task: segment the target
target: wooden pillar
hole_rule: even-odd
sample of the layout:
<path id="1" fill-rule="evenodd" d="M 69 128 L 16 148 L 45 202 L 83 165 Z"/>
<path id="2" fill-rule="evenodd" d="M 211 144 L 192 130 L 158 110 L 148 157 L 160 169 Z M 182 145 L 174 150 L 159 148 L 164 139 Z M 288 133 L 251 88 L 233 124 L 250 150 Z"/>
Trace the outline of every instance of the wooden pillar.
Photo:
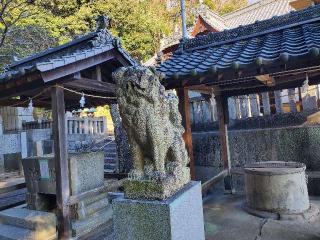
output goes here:
<path id="1" fill-rule="evenodd" d="M 226 176 L 224 180 L 225 186 L 225 190 L 231 193 L 232 193 L 233 186 L 232 188 L 231 170 L 230 155 L 229 151 L 228 134 L 227 125 L 229 121 L 228 108 L 228 101 L 227 97 L 220 94 L 215 93 L 219 122 L 219 134 L 221 150 L 221 158 L 223 163 L 224 169 L 228 171 L 228 175 Z"/>
<path id="2" fill-rule="evenodd" d="M 56 180 L 56 191 L 57 211 L 58 233 L 59 239 L 67 239 L 71 237 L 71 227 L 70 222 L 68 201 L 70 196 L 69 174 L 68 163 L 67 140 L 66 131 L 64 94 L 63 89 L 57 87 L 53 87 L 51 92 L 53 127 L 54 151 L 55 162 Z"/>
<path id="3" fill-rule="evenodd" d="M 189 100 L 188 91 L 185 87 L 180 89 L 176 89 L 177 94 L 179 99 L 179 109 L 182 119 L 182 124 L 185 129 L 183 136 L 189 156 L 190 160 L 190 169 L 191 179 L 195 181 L 195 170 L 193 153 L 192 136 L 191 126 L 190 119 L 190 113 Z"/>

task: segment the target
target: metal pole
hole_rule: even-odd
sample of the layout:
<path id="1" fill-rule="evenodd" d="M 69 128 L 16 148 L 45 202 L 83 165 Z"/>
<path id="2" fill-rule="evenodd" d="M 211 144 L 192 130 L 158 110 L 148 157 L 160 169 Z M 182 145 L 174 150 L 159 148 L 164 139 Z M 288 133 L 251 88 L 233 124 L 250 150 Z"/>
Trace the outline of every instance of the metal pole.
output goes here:
<path id="1" fill-rule="evenodd" d="M 184 0 L 180 0 L 181 11 L 182 25 L 182 37 L 183 39 L 187 39 L 187 34 L 186 19 L 185 1 Z"/>

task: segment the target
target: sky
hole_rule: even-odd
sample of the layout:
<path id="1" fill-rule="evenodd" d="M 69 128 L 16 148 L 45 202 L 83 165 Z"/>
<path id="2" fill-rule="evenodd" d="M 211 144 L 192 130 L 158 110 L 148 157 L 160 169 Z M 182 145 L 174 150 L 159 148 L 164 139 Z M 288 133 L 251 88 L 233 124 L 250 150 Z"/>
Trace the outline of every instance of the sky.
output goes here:
<path id="1" fill-rule="evenodd" d="M 259 0 L 248 0 L 249 4 L 251 4 L 258 1 Z"/>

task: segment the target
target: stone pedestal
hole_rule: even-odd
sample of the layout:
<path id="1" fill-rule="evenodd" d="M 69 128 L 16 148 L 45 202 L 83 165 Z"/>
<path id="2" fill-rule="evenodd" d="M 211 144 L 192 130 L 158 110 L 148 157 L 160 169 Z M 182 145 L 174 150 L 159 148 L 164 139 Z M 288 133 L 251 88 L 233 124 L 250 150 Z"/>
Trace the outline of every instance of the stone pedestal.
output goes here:
<path id="1" fill-rule="evenodd" d="M 201 186 L 200 182 L 190 182 L 182 189 L 174 195 L 166 200 L 160 201 L 137 200 L 127 199 L 123 197 L 116 198 L 113 202 L 113 217 L 115 236 L 115 240 L 165 240 L 205 240 L 204 231 L 203 212 L 202 203 Z"/>

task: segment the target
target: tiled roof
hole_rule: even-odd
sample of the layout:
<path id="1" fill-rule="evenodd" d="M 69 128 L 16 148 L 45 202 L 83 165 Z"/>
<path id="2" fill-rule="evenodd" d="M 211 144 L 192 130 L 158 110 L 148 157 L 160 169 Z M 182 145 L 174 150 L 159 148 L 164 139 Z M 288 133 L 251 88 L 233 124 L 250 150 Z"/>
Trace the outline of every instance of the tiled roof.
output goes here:
<path id="1" fill-rule="evenodd" d="M 205 5 L 201 4 L 198 8 L 195 9 L 195 15 L 197 16 L 201 16 L 203 20 L 207 23 L 212 27 L 218 31 L 222 31 L 226 29 L 228 29 L 228 27 L 226 24 L 224 19 L 220 16 L 212 11 Z"/>
<path id="2" fill-rule="evenodd" d="M 213 12 L 210 8 L 203 4 L 199 5 L 193 12 L 198 17 L 200 16 L 205 22 L 218 31 L 235 28 L 242 25 L 242 26 L 254 23 L 254 22 L 268 19 L 274 16 L 278 16 L 286 14 L 294 10 L 289 4 L 291 0 L 261 0 L 257 2 L 246 7 L 225 15 L 221 16 Z M 160 49 L 160 51 L 171 46 L 178 44 L 182 36 L 180 32 L 179 33 L 162 39 L 162 43 Z M 190 33 L 192 30 L 189 29 Z"/>
<path id="3" fill-rule="evenodd" d="M 318 56 L 320 45 L 320 4 L 301 11 L 292 12 L 282 16 L 259 22 L 246 26 L 198 37 L 186 41 L 182 52 L 177 52 L 169 59 L 159 66 L 158 70 L 165 74 L 167 79 L 174 77 L 174 75 L 184 76 L 211 71 L 217 71 L 222 72 L 230 68 L 243 68 L 251 64 L 266 64 L 280 59 L 285 60 L 291 57 L 300 57 L 312 53 Z"/>
<path id="4" fill-rule="evenodd" d="M 260 21 L 268 19 L 274 16 L 278 16 L 286 14 L 294 10 L 289 4 L 291 0 L 261 0 L 257 2 L 246 7 L 233 12 L 222 16 L 224 23 L 229 29 L 239 27 L 237 26 L 251 24 L 257 21 Z"/>
<path id="5" fill-rule="evenodd" d="M 76 62 L 114 49 L 120 53 L 131 65 L 135 65 L 136 63 L 124 49 L 120 45 L 120 40 L 114 37 L 105 29 L 101 29 L 78 38 L 70 42 L 33 55 L 13 63 L 7 67 L 5 72 L 0 75 L 0 83 L 12 80 L 23 76 L 27 73 L 30 73 L 35 71 L 44 72 Z"/>

